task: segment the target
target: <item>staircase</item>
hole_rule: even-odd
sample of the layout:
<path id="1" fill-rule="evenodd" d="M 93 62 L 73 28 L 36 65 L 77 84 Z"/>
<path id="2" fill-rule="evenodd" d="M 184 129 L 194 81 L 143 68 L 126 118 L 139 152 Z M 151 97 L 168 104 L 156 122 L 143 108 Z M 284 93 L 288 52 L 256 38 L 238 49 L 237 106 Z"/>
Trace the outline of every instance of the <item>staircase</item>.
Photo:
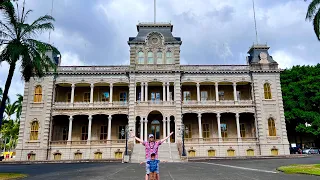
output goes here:
<path id="1" fill-rule="evenodd" d="M 158 157 L 160 161 L 177 162 L 181 162 L 177 146 L 175 143 L 163 143 L 163 144 L 159 146 Z M 131 158 L 131 163 L 139 163 L 143 161 L 145 161 L 145 148 L 143 145 L 139 144 L 135 144 L 133 150 L 133 152 Z"/>

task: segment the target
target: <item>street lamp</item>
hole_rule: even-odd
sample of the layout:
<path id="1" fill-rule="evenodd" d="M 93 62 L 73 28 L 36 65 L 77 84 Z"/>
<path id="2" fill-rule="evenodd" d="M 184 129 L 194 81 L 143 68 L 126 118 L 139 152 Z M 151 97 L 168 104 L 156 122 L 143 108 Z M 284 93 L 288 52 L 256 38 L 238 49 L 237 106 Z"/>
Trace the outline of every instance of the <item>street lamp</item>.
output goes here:
<path id="1" fill-rule="evenodd" d="M 129 128 L 127 124 L 125 127 L 126 128 L 121 130 L 121 134 L 122 138 L 124 135 L 125 137 L 126 142 L 125 155 L 128 155 L 128 136 Z"/>
<path id="2" fill-rule="evenodd" d="M 183 140 L 182 144 L 183 142 L 182 147 L 183 145 L 182 149 L 183 148 L 182 152 L 182 156 L 186 156 L 185 147 L 185 142 L 184 144 L 185 138 L 185 132 L 187 135 L 189 131 L 188 127 L 184 126 L 184 124 L 182 124 L 181 127 L 181 132 L 180 130 L 182 137 L 182 142 Z"/>

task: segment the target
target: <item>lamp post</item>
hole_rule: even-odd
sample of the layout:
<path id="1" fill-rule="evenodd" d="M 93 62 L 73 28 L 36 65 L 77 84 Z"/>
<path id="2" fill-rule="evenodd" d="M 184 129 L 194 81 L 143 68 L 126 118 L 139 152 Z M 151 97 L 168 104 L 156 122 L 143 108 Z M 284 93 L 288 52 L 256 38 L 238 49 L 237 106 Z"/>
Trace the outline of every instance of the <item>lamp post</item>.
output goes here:
<path id="1" fill-rule="evenodd" d="M 127 124 L 125 127 L 126 128 L 121 130 L 121 135 L 122 137 L 125 136 L 126 144 L 125 151 L 125 155 L 128 155 L 128 136 L 129 128 Z"/>
<path id="2" fill-rule="evenodd" d="M 180 130 L 182 137 L 182 141 L 183 145 L 182 143 L 183 148 L 182 152 L 182 156 L 186 156 L 185 147 L 185 142 L 184 144 L 185 138 L 185 132 L 187 135 L 189 131 L 188 127 L 185 127 L 183 123 L 181 126 L 181 132 Z"/>

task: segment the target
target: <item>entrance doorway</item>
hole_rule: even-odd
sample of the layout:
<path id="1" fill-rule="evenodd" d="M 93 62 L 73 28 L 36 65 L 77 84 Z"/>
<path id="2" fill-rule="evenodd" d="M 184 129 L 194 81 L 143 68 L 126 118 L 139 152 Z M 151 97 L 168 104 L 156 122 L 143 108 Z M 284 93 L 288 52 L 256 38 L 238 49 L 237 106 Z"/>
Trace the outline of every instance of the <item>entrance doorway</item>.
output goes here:
<path id="1" fill-rule="evenodd" d="M 160 122 L 157 120 L 153 120 L 151 123 L 151 134 L 153 134 L 155 139 L 155 140 L 159 140 L 160 138 Z"/>

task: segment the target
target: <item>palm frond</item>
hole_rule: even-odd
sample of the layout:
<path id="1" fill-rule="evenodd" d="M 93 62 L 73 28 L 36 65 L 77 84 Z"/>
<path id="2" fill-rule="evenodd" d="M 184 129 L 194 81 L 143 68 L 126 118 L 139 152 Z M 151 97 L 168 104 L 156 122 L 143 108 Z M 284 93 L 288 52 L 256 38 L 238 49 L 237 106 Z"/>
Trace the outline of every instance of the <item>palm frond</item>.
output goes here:
<path id="1" fill-rule="evenodd" d="M 22 38 L 28 38 L 36 36 L 39 32 L 39 34 L 45 31 L 52 30 L 54 30 L 54 25 L 50 22 L 46 22 L 48 23 L 38 24 L 33 26 L 27 25 L 22 25 L 25 26 L 20 29 L 26 29 L 22 32 L 21 37 Z"/>
<path id="2" fill-rule="evenodd" d="M 7 32 L 5 33 L 10 34 L 11 39 L 14 39 L 15 36 L 14 29 L 12 29 L 6 24 L 1 21 L 0 22 L 0 28 L 2 31 L 6 30 Z"/>
<path id="3" fill-rule="evenodd" d="M 315 16 L 315 14 L 317 10 L 318 9 L 320 4 L 320 0 L 311 0 L 313 1 L 309 4 L 306 16 L 306 20 L 312 21 L 314 16 Z"/>
<path id="4" fill-rule="evenodd" d="M 10 25 L 12 25 L 16 33 L 16 35 L 18 30 L 16 26 L 16 25 L 18 21 L 18 18 L 17 18 L 15 9 L 13 5 L 10 1 L 6 1 L 1 4 L 2 11 L 0 12 L 3 12 L 4 18 L 8 20 Z"/>
<path id="5" fill-rule="evenodd" d="M 320 26 L 319 28 L 320 22 L 320 10 L 319 8 L 313 20 L 313 22 L 314 30 L 318 40 L 320 41 Z"/>

